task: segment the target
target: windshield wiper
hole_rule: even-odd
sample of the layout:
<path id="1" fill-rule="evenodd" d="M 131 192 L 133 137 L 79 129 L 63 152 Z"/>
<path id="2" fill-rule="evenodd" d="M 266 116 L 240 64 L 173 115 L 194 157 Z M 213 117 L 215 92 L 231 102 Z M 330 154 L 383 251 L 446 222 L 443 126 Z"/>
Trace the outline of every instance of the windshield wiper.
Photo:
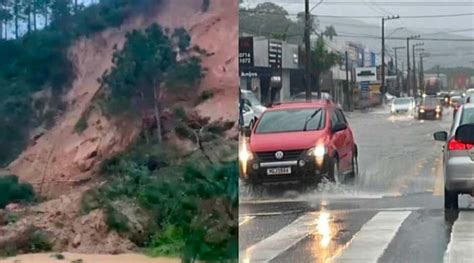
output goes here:
<path id="1" fill-rule="evenodd" d="M 306 117 L 304 126 L 303 131 L 306 131 L 307 129 L 307 125 L 308 127 L 309 121 L 311 121 L 321 110 L 321 108 L 320 108 L 316 110 L 315 110 L 313 114 L 311 115 L 309 115 Z"/>

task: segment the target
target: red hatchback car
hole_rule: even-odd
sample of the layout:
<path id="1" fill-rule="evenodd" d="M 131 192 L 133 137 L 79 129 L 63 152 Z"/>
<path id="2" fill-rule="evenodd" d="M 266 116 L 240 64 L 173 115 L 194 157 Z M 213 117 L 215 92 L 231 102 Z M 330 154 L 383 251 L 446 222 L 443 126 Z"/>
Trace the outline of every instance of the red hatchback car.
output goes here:
<path id="1" fill-rule="evenodd" d="M 337 183 L 342 183 L 347 176 L 356 177 L 358 172 L 357 147 L 351 129 L 343 112 L 337 105 L 328 100 L 318 100 L 318 101 L 277 105 L 267 109 L 247 133 L 249 141 L 241 146 L 239 157 L 240 161 L 241 177 L 244 182 L 251 184 L 257 184 L 289 182 L 304 183 L 319 183 L 324 177 Z"/>

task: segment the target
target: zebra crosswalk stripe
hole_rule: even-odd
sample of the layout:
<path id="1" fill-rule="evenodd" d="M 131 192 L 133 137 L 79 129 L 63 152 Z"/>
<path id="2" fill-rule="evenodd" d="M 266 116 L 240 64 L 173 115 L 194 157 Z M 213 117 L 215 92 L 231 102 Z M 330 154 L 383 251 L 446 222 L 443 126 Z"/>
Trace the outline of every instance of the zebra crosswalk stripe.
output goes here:
<path id="1" fill-rule="evenodd" d="M 311 214 L 306 214 L 300 217 L 268 238 L 240 252 L 239 258 L 240 262 L 249 263 L 249 262 L 253 263 L 268 262 L 275 258 L 282 253 L 295 245 L 305 237 L 310 234 L 315 225 L 316 214 L 310 213 Z"/>
<path id="2" fill-rule="evenodd" d="M 474 213 L 462 211 L 459 215 L 452 228 L 451 239 L 445 254 L 444 261 L 447 263 L 454 263 L 473 262 L 474 258 Z"/>
<path id="3" fill-rule="evenodd" d="M 395 236 L 403 221 L 409 216 L 411 212 L 405 211 L 399 211 L 397 212 L 381 212 L 376 214 L 372 219 L 367 222 L 348 244 L 341 254 L 341 255 L 335 258 L 334 262 L 363 262 L 367 263 L 372 262 L 376 262 L 381 257 L 391 241 Z"/>

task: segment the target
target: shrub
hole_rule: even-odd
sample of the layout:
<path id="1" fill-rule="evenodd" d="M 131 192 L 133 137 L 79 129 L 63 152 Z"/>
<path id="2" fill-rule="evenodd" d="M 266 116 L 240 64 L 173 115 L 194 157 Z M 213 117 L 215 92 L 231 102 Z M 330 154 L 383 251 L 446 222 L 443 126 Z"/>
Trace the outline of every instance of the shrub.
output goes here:
<path id="1" fill-rule="evenodd" d="M 175 107 L 174 113 L 177 119 L 181 121 L 181 120 L 185 120 L 186 118 L 186 112 L 184 108 L 182 107 L 177 107 L 176 109 Z"/>
<path id="2" fill-rule="evenodd" d="M 203 90 L 199 96 L 198 100 L 198 104 L 206 101 L 214 97 L 214 92 L 211 90 L 204 90 L 204 92 Z"/>
<path id="3" fill-rule="evenodd" d="M 112 206 L 110 205 L 106 208 L 105 212 L 106 216 L 106 220 L 105 221 L 109 228 L 114 230 L 120 233 L 127 232 L 129 229 L 129 222 L 127 217 L 125 216 L 119 211 Z"/>
<path id="4" fill-rule="evenodd" d="M 126 235 L 130 235 L 134 228 L 128 218 L 113 205 L 119 202 L 132 202 L 152 216 L 152 221 L 157 224 L 158 230 L 154 229 L 153 234 L 145 236 L 138 245 L 144 245 L 151 256 L 173 256 L 182 255 L 185 259 L 195 258 L 206 260 L 220 260 L 238 257 L 238 228 L 237 224 L 238 190 L 238 167 L 236 161 L 225 163 L 209 165 L 202 156 L 196 155 L 184 160 L 168 160 L 169 157 L 161 155 L 163 151 L 160 146 L 158 151 L 154 144 L 147 144 L 139 140 L 136 145 L 131 146 L 127 151 L 111 159 L 104 164 L 102 171 L 108 178 L 107 182 L 95 190 L 83 196 L 83 203 L 87 203 L 86 209 L 104 208 L 106 212 L 107 223 L 110 227 Z M 165 165 L 152 171 L 146 164 L 151 155 L 164 160 Z"/>
<path id="5" fill-rule="evenodd" d="M 47 252 L 52 250 L 52 244 L 50 236 L 45 232 L 41 230 L 34 227 L 30 227 L 23 230 L 22 233 L 13 239 L 8 241 L 4 244 L 0 244 L 0 256 L 4 256 L 8 257 L 10 256 L 14 256 L 19 253 L 21 254 Z"/>
<path id="6" fill-rule="evenodd" d="M 10 203 L 25 202 L 29 202 L 33 201 L 35 197 L 33 187 L 29 184 L 24 183 L 20 183 L 17 176 L 9 175 L 11 176 L 6 176 L 0 177 L 0 209 L 3 208 Z"/>
<path id="7" fill-rule="evenodd" d="M 85 117 L 86 116 L 81 116 L 77 123 L 75 124 L 74 128 L 76 132 L 76 133 L 80 134 L 88 128 L 88 123 Z"/>

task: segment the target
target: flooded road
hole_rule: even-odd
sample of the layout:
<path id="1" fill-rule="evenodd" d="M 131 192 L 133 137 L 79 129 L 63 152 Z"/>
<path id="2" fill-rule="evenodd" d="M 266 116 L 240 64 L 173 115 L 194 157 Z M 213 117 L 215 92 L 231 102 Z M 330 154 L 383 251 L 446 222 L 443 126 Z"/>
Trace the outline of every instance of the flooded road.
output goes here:
<path id="1" fill-rule="evenodd" d="M 433 140 L 432 134 L 437 131 L 449 129 L 452 114 L 448 110 L 443 121 L 422 121 L 406 116 L 390 116 L 387 109 L 377 109 L 366 113 L 355 112 L 347 114 L 359 148 L 359 176 L 352 184 L 338 185 L 328 182 L 321 184 L 317 188 L 302 193 L 297 190 L 284 188 L 276 194 L 272 192 L 253 193 L 243 186 L 241 190 L 240 219 L 240 262 L 442 262 L 462 253 L 473 253 L 474 243 L 454 246 L 452 240 L 457 240 L 455 229 L 469 221 L 470 216 L 474 214 L 474 205 L 470 196 L 460 196 L 461 211 L 445 213 L 443 206 L 444 187 L 442 170 L 441 145 Z"/>

